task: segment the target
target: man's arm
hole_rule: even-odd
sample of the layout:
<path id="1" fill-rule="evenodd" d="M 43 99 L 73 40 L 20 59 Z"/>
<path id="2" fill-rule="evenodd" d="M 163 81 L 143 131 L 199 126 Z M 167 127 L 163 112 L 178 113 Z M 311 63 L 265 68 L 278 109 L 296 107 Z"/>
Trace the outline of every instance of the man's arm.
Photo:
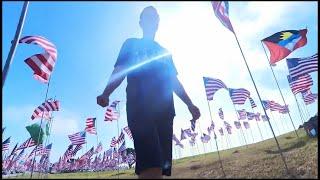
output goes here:
<path id="1" fill-rule="evenodd" d="M 194 105 L 189 97 L 185 91 L 184 87 L 183 86 L 178 79 L 177 76 L 174 76 L 172 80 L 173 84 L 173 89 L 175 93 L 188 107 L 188 108 L 192 115 L 193 119 L 198 119 L 200 116 L 200 112 L 198 108 Z"/>
<path id="2" fill-rule="evenodd" d="M 122 66 L 116 66 L 113 71 L 109 79 L 108 83 L 106 87 L 101 95 L 97 97 L 97 102 L 100 106 L 105 107 L 109 104 L 109 97 L 114 90 L 120 85 L 125 78 L 126 77 L 126 73 L 124 73 L 124 67 Z"/>

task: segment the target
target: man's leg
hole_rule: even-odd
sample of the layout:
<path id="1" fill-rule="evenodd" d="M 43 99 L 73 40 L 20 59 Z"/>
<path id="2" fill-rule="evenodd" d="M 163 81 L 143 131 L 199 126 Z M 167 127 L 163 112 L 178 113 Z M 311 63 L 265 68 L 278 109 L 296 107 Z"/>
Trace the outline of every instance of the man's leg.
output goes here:
<path id="1" fill-rule="evenodd" d="M 149 168 L 147 169 L 146 169 L 140 172 L 139 176 L 137 177 L 140 179 L 162 179 L 162 172 L 161 168 Z"/>

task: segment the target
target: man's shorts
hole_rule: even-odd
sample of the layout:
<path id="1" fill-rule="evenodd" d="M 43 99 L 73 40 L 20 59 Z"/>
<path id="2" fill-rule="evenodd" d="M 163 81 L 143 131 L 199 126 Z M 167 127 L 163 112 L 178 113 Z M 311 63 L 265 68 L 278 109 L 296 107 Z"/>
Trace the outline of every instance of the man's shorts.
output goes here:
<path id="1" fill-rule="evenodd" d="M 127 115 L 128 125 L 132 133 L 134 143 L 134 147 L 136 155 L 136 165 L 135 172 L 138 176 L 142 170 L 150 168 L 162 168 L 162 174 L 167 176 L 171 176 L 172 158 L 172 145 L 173 123 L 174 116 L 161 114 L 162 115 L 150 114 L 148 115 L 144 113 L 127 111 Z"/>

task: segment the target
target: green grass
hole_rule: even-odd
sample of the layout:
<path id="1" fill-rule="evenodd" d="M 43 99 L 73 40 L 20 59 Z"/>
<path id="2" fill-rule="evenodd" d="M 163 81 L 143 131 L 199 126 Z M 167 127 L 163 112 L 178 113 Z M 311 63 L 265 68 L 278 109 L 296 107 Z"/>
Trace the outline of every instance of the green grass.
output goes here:
<path id="1" fill-rule="evenodd" d="M 218 159 L 217 152 L 209 153 L 196 156 L 179 159 L 173 161 L 172 176 L 164 178 L 318 178 L 318 138 L 309 138 L 303 129 L 299 129 L 298 133 L 300 137 L 298 140 L 294 132 L 291 132 L 277 137 L 278 140 L 289 169 L 289 174 L 286 173 L 284 164 L 282 160 L 274 139 L 267 140 L 246 146 L 239 147 L 226 150 L 220 152 L 223 166 L 226 177 L 224 177 Z M 81 178 L 85 179 L 90 178 L 118 178 L 117 171 L 96 172 L 55 174 L 49 174 L 47 178 L 61 178 L 65 179 Z M 131 170 L 120 171 L 119 178 L 137 178 L 134 173 L 134 169 L 129 169 Z M 30 176 L 20 176 L 19 178 L 30 178 Z M 33 177 L 38 179 L 38 174 Z M 237 149 L 238 153 L 232 153 L 236 151 Z"/>

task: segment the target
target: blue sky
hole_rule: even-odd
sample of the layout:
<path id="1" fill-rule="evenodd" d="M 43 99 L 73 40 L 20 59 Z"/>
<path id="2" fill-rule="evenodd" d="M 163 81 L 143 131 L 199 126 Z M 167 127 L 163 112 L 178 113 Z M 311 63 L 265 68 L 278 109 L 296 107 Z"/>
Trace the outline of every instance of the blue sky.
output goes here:
<path id="1" fill-rule="evenodd" d="M 202 77 L 206 76 L 221 79 L 229 88 L 247 88 L 258 106 L 254 111 L 262 112 L 257 95 L 244 63 L 239 49 L 232 33 L 223 26 L 214 15 L 210 2 L 30 2 L 22 35 L 40 35 L 45 37 L 55 44 L 58 50 L 58 56 L 56 65 L 52 75 L 49 93 L 49 97 L 56 97 L 61 103 L 61 111 L 53 112 L 54 120 L 50 142 L 53 142 L 51 161 L 56 161 L 65 150 L 70 142 L 67 136 L 85 128 L 85 119 L 89 117 L 97 117 L 99 140 L 103 143 L 104 149 L 108 148 L 112 137 L 117 135 L 117 122 L 103 122 L 105 110 L 96 104 L 96 96 L 102 93 L 110 75 L 122 44 L 126 38 L 143 36 L 138 24 L 140 11 L 145 7 L 151 5 L 156 7 L 160 15 L 160 25 L 155 39 L 173 54 L 174 62 L 178 71 L 178 76 L 195 105 L 199 107 L 202 115 L 197 124 L 197 131 L 205 131 L 210 123 L 210 117 L 203 86 Z M 290 54 L 289 57 L 304 57 L 312 55 L 317 52 L 318 35 L 317 22 L 317 2 L 230 2 L 229 15 L 262 98 L 276 101 L 284 105 L 270 70 L 260 40 L 279 31 L 293 29 L 301 29 L 308 27 L 308 44 Z M 42 52 L 42 49 L 34 45 L 21 44 L 18 47 L 3 89 L 2 125 L 6 127 L 3 139 L 12 136 L 10 150 L 16 142 L 21 143 L 30 136 L 24 127 L 33 123 L 30 118 L 34 109 L 44 101 L 46 85 L 33 79 L 31 69 L 22 61 L 28 57 L 36 53 Z M 8 54 L 11 40 L 13 39 L 23 2 L 3 2 L 2 41 L 2 69 Z M 288 72 L 285 60 L 278 63 L 274 70 L 283 94 L 290 109 L 292 118 L 296 128 L 301 124 L 298 110 L 286 79 Z M 210 104 L 216 126 L 221 128 L 222 122 L 218 116 L 218 109 L 222 107 L 227 121 L 232 124 L 236 116 L 227 91 L 222 90 L 217 92 Z M 186 106 L 175 95 L 176 116 L 174 120 L 174 133 L 179 137 L 181 128 L 185 129 L 190 126 L 189 121 L 191 117 Z M 125 93 L 126 81 L 111 95 L 110 100 L 121 100 L 120 106 L 121 112 L 119 123 L 120 128 L 127 126 L 125 107 Z M 287 132 L 293 130 L 289 117 L 273 113 L 274 119 L 270 120 L 275 127 L 276 134 Z M 196 148 L 190 148 L 188 141 L 183 141 L 185 149 L 174 148 L 174 156 L 179 152 L 181 156 L 188 156 L 199 152 Z M 198 140 L 200 153 L 215 150 L 214 142 L 208 143 L 203 147 Z M 261 139 L 255 122 L 250 122 L 255 143 Z M 265 138 L 271 138 L 269 127 L 260 121 L 259 125 Z M 238 136 L 240 132 L 236 131 L 230 137 L 233 147 L 241 144 Z M 87 150 L 96 145 L 96 135 L 87 135 L 88 144 Z M 314 81 L 312 91 L 317 93 L 318 71 L 311 74 Z M 319 101 L 307 107 L 310 114 L 314 115 L 317 111 Z M 225 148 L 225 140 L 218 137 L 219 148 Z M 236 107 L 251 110 L 248 100 L 245 105 Z M 248 143 L 252 142 L 250 132 L 245 131 Z M 128 147 L 133 147 L 133 142 L 126 137 L 126 143 Z M 84 147 L 80 154 L 86 152 Z M 302 103 L 300 95 L 297 99 Z"/>

